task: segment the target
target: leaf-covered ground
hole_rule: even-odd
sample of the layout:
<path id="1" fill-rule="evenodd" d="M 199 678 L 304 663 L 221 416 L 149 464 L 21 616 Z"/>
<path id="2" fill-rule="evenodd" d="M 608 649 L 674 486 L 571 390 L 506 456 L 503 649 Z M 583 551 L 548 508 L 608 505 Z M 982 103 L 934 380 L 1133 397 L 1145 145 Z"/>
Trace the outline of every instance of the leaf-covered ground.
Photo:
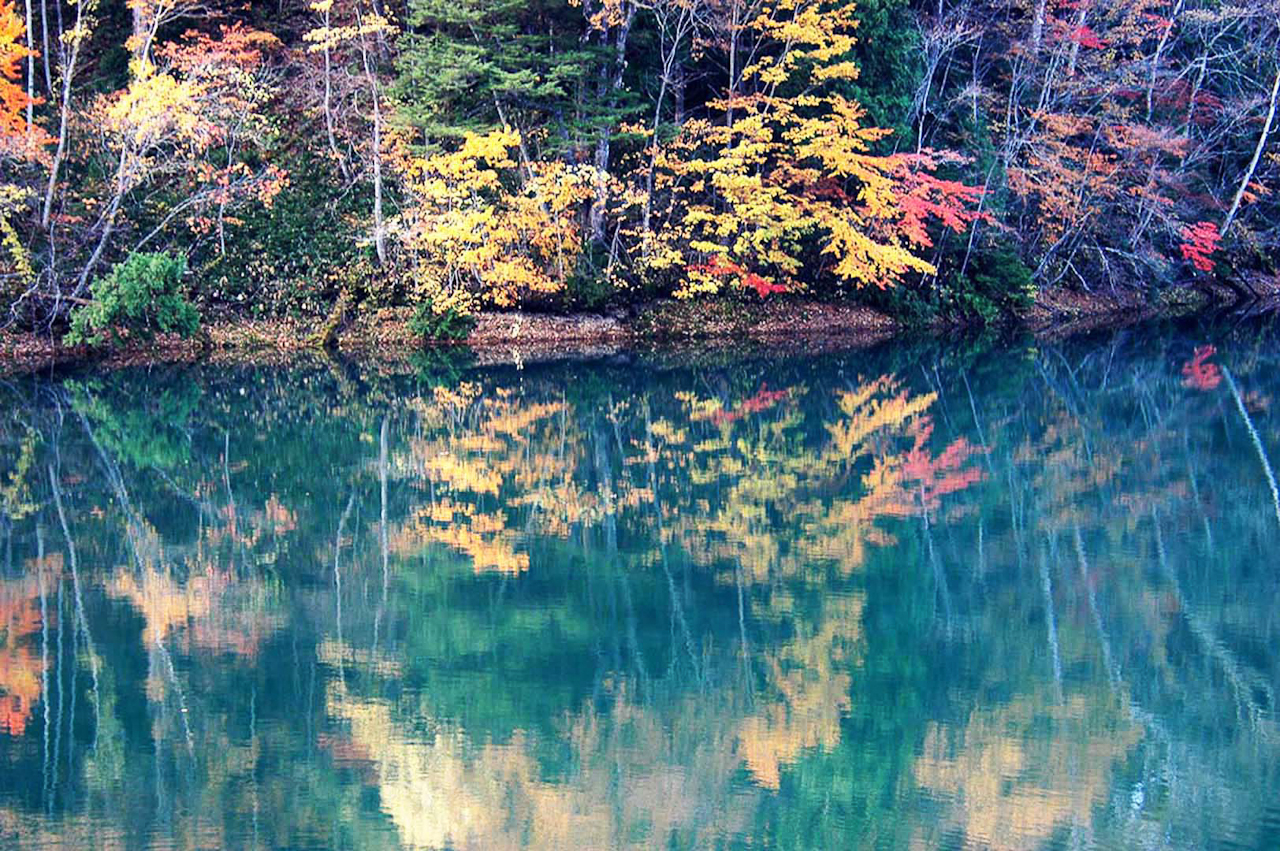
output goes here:
<path id="1" fill-rule="evenodd" d="M 636 309 L 611 313 L 550 314 L 522 311 L 484 312 L 466 343 L 480 363 L 519 362 L 574 356 L 597 356 L 656 346 L 688 354 L 755 345 L 771 350 L 811 351 L 870 346 L 899 334 L 930 334 L 963 330 L 954 325 L 905 327 L 870 307 L 800 298 L 779 298 L 754 303 L 732 300 L 688 302 L 664 299 Z M 317 323 L 283 319 L 248 319 L 231 316 L 207 324 L 199 339 L 183 340 L 174 335 L 162 335 L 149 345 L 127 345 L 112 351 L 66 346 L 48 334 L 0 332 L 0 375 L 86 361 L 112 366 L 195 361 L 283 363 L 320 352 L 312 340 Z M 1019 324 L 1038 337 L 1060 339 L 1077 334 L 1203 310 L 1214 302 L 1201 292 L 1188 290 L 1165 291 L 1154 301 L 1132 290 L 1085 292 L 1055 288 L 1042 291 Z M 409 308 L 390 308 L 356 313 L 341 324 L 335 345 L 340 353 L 374 360 L 403 361 L 423 348 L 408 328 Z M 1270 310 L 1276 305 L 1276 293 L 1266 290 L 1254 310 Z"/>

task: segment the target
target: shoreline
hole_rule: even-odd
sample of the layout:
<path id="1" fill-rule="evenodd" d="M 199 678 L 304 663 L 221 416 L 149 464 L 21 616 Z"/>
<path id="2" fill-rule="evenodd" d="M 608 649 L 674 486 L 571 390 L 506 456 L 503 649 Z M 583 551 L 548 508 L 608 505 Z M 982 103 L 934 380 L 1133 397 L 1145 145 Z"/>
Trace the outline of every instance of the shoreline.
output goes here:
<path id="1" fill-rule="evenodd" d="M 824 351 L 870 347 L 904 335 L 930 336 L 981 331 L 981 326 L 956 323 L 905 324 L 878 310 L 853 303 L 791 297 L 773 299 L 755 304 L 727 301 L 679 302 L 668 300 L 614 312 L 553 314 L 522 311 L 480 313 L 475 330 L 462 342 L 424 346 L 407 329 L 411 308 L 389 308 L 359 313 L 339 329 L 334 348 L 322 349 L 311 340 L 322 320 L 258 319 L 228 316 L 207 321 L 198 337 L 185 341 L 173 335 L 161 335 L 151 344 L 96 350 L 86 346 L 68 347 L 50 335 L 33 332 L 0 332 L 0 376 L 82 364 L 109 368 L 187 363 L 282 363 L 310 355 L 339 355 L 388 361 L 409 361 L 416 353 L 461 348 L 469 349 L 479 365 L 543 361 L 567 357 L 607 356 L 639 348 L 696 347 L 708 350 L 756 346 L 774 351 Z M 1033 307 L 1014 321 L 994 328 L 1023 331 L 1039 339 L 1054 340 L 1151 321 L 1192 316 L 1231 304 L 1225 297 L 1213 298 L 1202 290 L 1181 289 L 1153 304 L 1138 292 L 1090 293 L 1057 289 L 1038 295 Z M 1273 309 L 1275 297 L 1259 302 L 1256 308 Z"/>

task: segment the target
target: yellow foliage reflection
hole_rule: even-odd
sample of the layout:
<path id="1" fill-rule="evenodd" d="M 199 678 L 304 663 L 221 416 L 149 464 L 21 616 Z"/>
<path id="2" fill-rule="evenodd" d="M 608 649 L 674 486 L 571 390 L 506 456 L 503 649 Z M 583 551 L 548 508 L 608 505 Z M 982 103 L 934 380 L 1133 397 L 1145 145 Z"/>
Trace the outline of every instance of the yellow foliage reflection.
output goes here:
<path id="1" fill-rule="evenodd" d="M 992 711 L 975 711 L 962 728 L 931 724 L 915 767 L 915 781 L 948 804 L 947 821 L 916 836 L 920 847 L 932 847 L 952 826 L 960 826 L 971 843 L 990 849 L 1021 849 L 1040 846 L 1062 825 L 1088 831 L 1092 809 L 1104 799 L 1110 787 L 1114 766 L 1141 737 L 1141 729 L 1122 714 L 1115 700 L 1077 694 L 1060 703 L 1046 695 L 1023 695 Z M 1033 735 L 1034 727 L 1049 724 L 1054 730 L 1054 736 Z"/>
<path id="2" fill-rule="evenodd" d="M 824 608 L 825 618 L 813 628 L 810 624 L 797 625 L 806 633 L 776 650 L 765 651 L 764 658 L 769 681 L 777 693 L 777 699 L 743 721 L 739 729 L 739 741 L 742 757 L 757 782 L 769 789 L 779 788 L 782 767 L 793 762 L 806 748 L 834 748 L 840 740 L 840 719 L 850 708 L 851 667 L 860 662 L 860 642 L 863 601 L 861 596 L 838 597 Z"/>
<path id="3" fill-rule="evenodd" d="M 616 848 L 654 846 L 675 835 L 687 836 L 696 847 L 748 826 L 754 798 L 731 789 L 735 768 L 729 734 L 715 712 L 699 712 L 696 704 L 684 703 L 673 717 L 660 717 L 638 705 L 621 689 L 607 717 L 588 709 L 567 718 L 562 734 L 580 757 L 569 777 L 546 778 L 534 756 L 538 737 L 518 730 L 505 742 L 477 741 L 451 721 L 415 715 L 412 732 L 388 702 L 352 696 L 338 683 L 327 694 L 327 712 L 346 727 L 347 738 L 326 743 L 337 762 L 364 770 L 378 788 L 382 807 L 395 824 L 403 847 L 422 849 Z M 621 766 L 629 778 L 625 795 L 620 794 L 616 779 Z"/>
<path id="4" fill-rule="evenodd" d="M 390 553 L 406 558 L 427 545 L 442 545 L 464 556 L 474 571 L 513 574 L 539 569 L 525 546 L 531 534 L 571 541 L 603 530 L 607 554 L 625 570 L 650 569 L 673 552 L 741 593 L 744 618 L 791 634 L 785 639 L 753 645 L 743 632 L 743 674 L 716 709 L 723 783 L 744 766 L 759 789 L 778 789 L 785 770 L 808 751 L 834 749 L 840 742 L 841 720 L 851 709 L 852 671 L 862 662 L 862 594 L 829 592 L 829 573 L 848 578 L 861 569 L 870 547 L 893 544 L 895 534 L 879 524 L 888 517 L 938 523 L 943 499 L 982 479 L 973 447 L 961 438 L 932 453 L 934 393 L 913 394 L 893 375 L 881 375 L 835 393 L 821 443 L 806 439 L 799 399 L 809 392 L 805 386 L 760 389 L 738 401 L 686 391 L 630 397 L 591 410 L 502 387 L 468 385 L 413 400 L 417 427 L 390 467 L 426 498 L 389 532 Z M 524 733 L 500 744 L 476 742 L 448 724 L 420 734 L 422 719 L 400 707 L 337 692 L 330 694 L 329 712 L 349 725 L 351 742 L 338 749 L 367 755 L 376 768 L 381 798 L 409 844 L 418 847 L 623 846 L 603 781 L 586 768 L 571 784 L 541 782 Z M 616 683 L 618 703 L 606 724 L 589 709 L 566 720 L 584 749 L 625 717 L 653 731 L 653 747 L 664 753 L 662 726 L 651 711 L 623 701 L 626 689 Z M 661 759 L 652 769 L 656 785 L 672 788 L 685 783 L 685 768 Z M 636 529 L 642 550 L 620 553 L 608 547 L 620 528 Z M 817 607 L 796 597 L 807 587 L 819 593 Z M 668 810 L 656 805 L 640 821 L 650 823 Z"/>

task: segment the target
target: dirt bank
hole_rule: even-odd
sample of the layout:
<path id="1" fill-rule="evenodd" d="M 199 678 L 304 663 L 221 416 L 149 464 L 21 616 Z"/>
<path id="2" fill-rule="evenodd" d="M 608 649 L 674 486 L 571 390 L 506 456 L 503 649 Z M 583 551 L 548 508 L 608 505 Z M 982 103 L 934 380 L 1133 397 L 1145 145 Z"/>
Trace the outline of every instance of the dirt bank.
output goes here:
<path id="1" fill-rule="evenodd" d="M 873 345 L 901 333 L 954 333 L 956 326 L 905 329 L 885 314 L 861 305 L 781 297 L 758 303 L 659 301 L 640 308 L 604 314 L 553 315 L 517 311 L 484 313 L 467 341 L 480 364 L 544 360 L 567 356 L 603 356 L 639 347 L 672 346 L 688 350 L 755 346 L 773 351 L 822 351 Z M 200 338 L 186 341 L 165 335 L 150 344 L 97 352 L 85 347 L 66 347 L 48 334 L 0 332 L 0 374 L 12 374 L 81 362 L 112 366 L 203 361 L 226 362 L 285 363 L 317 350 L 310 340 L 319 323 L 283 319 L 261 320 L 230 317 L 207 322 Z M 1203 309 L 1216 300 L 1199 290 L 1167 290 L 1154 302 L 1136 291 L 1086 292 L 1057 289 L 1042 293 L 1021 323 L 1037 336 L 1056 339 L 1080 333 Z M 409 308 L 399 308 L 359 313 L 338 330 L 337 351 L 382 360 L 406 360 L 422 349 L 408 329 Z"/>
<path id="2" fill-rule="evenodd" d="M 642 309 L 616 313 L 555 315 L 515 311 L 483 313 L 466 344 L 474 350 L 480 363 L 540 360 L 568 355 L 588 356 L 612 353 L 642 345 L 699 343 L 715 348 L 753 343 L 778 347 L 843 348 L 871 345 L 891 337 L 899 328 L 889 317 L 865 307 L 789 299 L 758 304 L 657 302 Z M 0 375 L 86 361 L 108 366 L 195 361 L 285 361 L 316 350 L 310 340 L 319 322 L 225 318 L 206 322 L 200 339 L 184 340 L 165 334 L 150 344 L 97 351 L 84 347 L 66 347 L 51 335 L 34 333 L 0 334 Z M 389 360 L 405 359 L 422 348 L 408 329 L 409 308 L 398 308 L 359 313 L 338 330 L 337 351 Z"/>

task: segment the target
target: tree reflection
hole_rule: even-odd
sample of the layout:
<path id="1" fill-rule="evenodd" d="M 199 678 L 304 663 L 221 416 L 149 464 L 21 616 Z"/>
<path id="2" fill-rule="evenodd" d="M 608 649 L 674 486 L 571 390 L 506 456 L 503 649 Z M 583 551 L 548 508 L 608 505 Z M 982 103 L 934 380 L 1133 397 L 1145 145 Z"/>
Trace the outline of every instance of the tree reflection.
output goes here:
<path id="1" fill-rule="evenodd" d="M 0 431 L 4 571 L 0 576 L 0 761 L 0 834 L 24 847 L 89 844 L 298 847 L 912 846 L 1041 847 L 1065 842 L 1133 845 L 1158 832 L 1193 848 L 1223 836 L 1258 844 L 1276 774 L 1277 576 L 1264 568 L 1279 536 L 1269 481 L 1272 382 L 1261 347 L 1162 340 L 1157 350 L 1131 351 L 1122 336 L 1106 343 L 1018 350 L 957 361 L 898 349 L 793 362 L 731 362 L 694 371 L 583 366 L 463 371 L 444 383 L 323 363 L 286 372 L 248 369 L 9 383 Z"/>

